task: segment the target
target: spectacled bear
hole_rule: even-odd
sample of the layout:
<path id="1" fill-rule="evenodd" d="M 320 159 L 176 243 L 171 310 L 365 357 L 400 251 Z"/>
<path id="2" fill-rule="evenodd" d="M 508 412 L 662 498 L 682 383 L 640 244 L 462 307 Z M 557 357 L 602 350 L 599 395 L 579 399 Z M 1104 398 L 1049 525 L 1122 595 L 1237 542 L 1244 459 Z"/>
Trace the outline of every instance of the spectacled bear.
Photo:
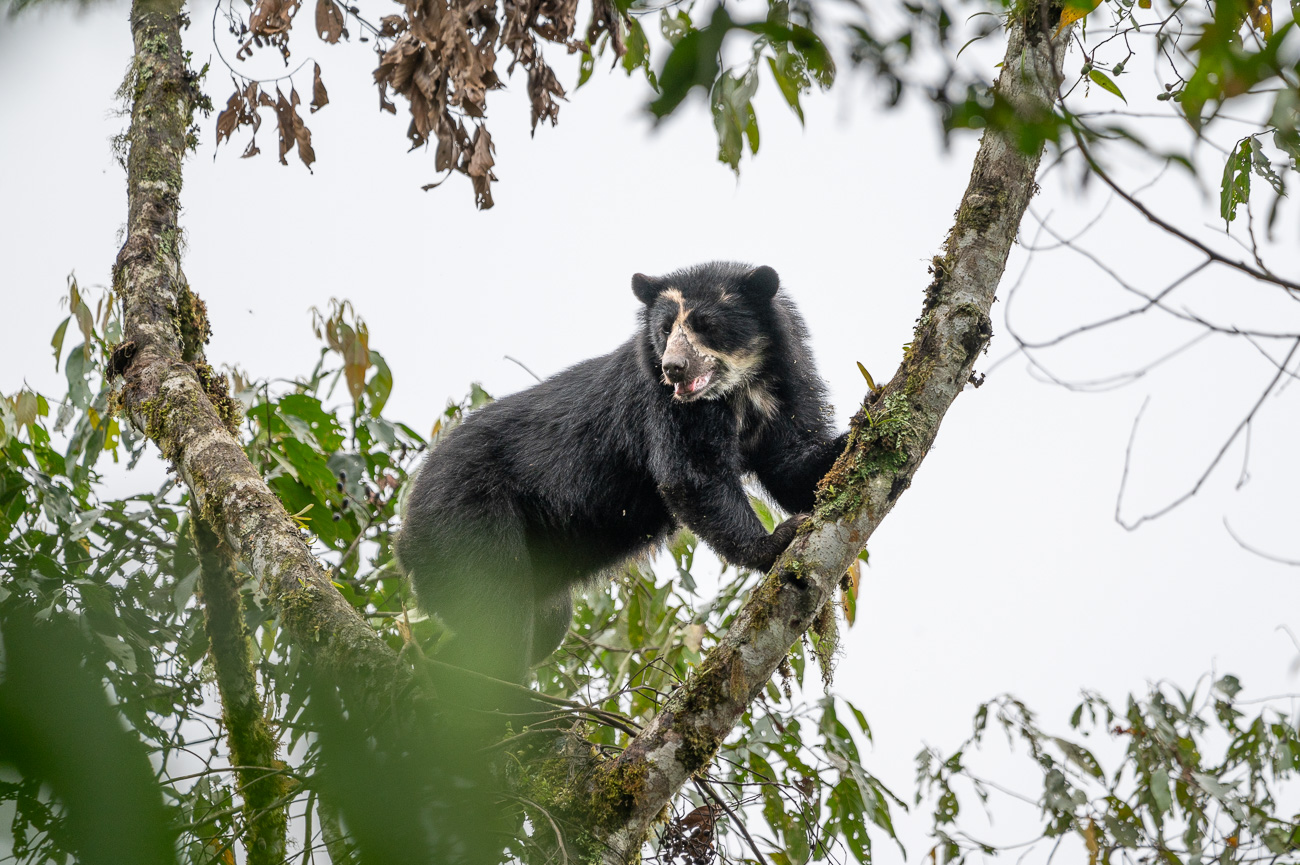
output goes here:
<path id="1" fill-rule="evenodd" d="M 584 362 L 471 413 L 427 458 L 410 491 L 396 550 L 424 610 L 437 614 L 452 631 L 446 661 L 516 683 L 558 647 L 572 621 L 571 589 L 659 544 L 679 525 L 689 527 L 728 563 L 759 570 L 770 569 L 814 504 L 815 487 L 844 448 L 847 434 L 832 434 L 825 388 L 814 367 L 805 325 L 771 267 L 711 262 L 655 278 L 634 274 L 631 286 L 641 305 L 636 333 L 613 352 Z M 768 534 L 750 505 L 742 480 L 751 474 L 783 509 L 794 514 Z"/>

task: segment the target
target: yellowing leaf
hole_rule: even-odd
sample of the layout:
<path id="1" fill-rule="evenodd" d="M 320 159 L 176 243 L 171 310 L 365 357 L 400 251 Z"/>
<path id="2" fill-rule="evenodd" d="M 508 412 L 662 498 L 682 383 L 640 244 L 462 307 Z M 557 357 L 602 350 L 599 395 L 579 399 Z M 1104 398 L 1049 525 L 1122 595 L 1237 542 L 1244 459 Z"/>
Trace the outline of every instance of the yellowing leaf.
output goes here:
<path id="1" fill-rule="evenodd" d="M 1084 828 L 1083 833 L 1085 842 L 1089 856 L 1089 865 L 1096 865 L 1100 848 L 1096 835 L 1096 827 L 1094 821 L 1090 819 Z"/>
<path id="2" fill-rule="evenodd" d="M 874 392 L 878 389 L 871 375 L 861 362 L 857 362 L 858 369 L 866 381 L 870 390 Z"/>
<path id="3" fill-rule="evenodd" d="M 1069 0 L 1062 11 L 1058 27 L 1053 35 L 1053 39 L 1067 26 L 1083 19 L 1100 4 L 1101 0 Z"/>
<path id="4" fill-rule="evenodd" d="M 18 425 L 29 425 L 34 424 L 38 413 L 38 398 L 34 392 L 24 389 L 11 399 L 14 415 Z"/>
<path id="5" fill-rule="evenodd" d="M 1248 9 L 1251 23 L 1266 39 L 1272 36 L 1273 28 L 1271 13 L 1271 0 L 1248 0 Z"/>
<path id="6" fill-rule="evenodd" d="M 847 626 L 852 628 L 856 617 L 856 602 L 858 597 L 861 578 L 860 556 L 851 563 L 841 583 L 841 602 Z"/>
<path id="7" fill-rule="evenodd" d="M 64 319 L 55 332 L 51 342 L 56 362 L 55 371 L 58 371 L 62 348 L 68 324 L 72 318 L 70 317 Z"/>
<path id="8" fill-rule="evenodd" d="M 312 508 L 314 504 L 310 503 L 296 513 L 289 515 L 291 519 L 295 521 L 299 528 L 305 530 L 309 529 L 309 523 L 312 518 L 306 515 Z"/>

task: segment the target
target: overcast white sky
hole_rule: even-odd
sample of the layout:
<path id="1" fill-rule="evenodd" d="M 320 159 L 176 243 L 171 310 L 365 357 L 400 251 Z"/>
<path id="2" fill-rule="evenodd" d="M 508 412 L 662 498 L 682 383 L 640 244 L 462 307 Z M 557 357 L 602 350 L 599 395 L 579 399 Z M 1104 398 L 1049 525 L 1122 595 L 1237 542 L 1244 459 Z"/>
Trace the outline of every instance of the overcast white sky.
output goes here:
<path id="1" fill-rule="evenodd" d="M 396 376 L 389 412 L 420 430 L 474 379 L 499 396 L 532 382 L 507 353 L 544 376 L 620 344 L 633 326 L 632 272 L 658 273 L 712 258 L 774 265 L 811 326 L 814 349 L 843 427 L 865 390 L 855 361 L 888 380 L 919 311 L 929 258 L 939 250 L 967 178 L 975 141 L 960 137 L 946 153 L 924 105 L 886 114 L 847 68 L 834 94 L 806 99 L 806 129 L 774 99 L 770 80 L 759 93 L 762 150 L 738 180 L 714 159 L 711 125 L 697 104 L 653 135 L 643 112 L 644 83 L 600 72 L 562 108 L 560 125 L 529 138 L 522 81 L 490 99 L 498 165 L 495 210 L 475 213 L 468 182 L 457 176 L 432 193 L 418 187 L 435 179 L 431 152 L 406 153 L 404 118 L 377 114 L 367 47 L 315 43 L 308 22 L 295 37 L 295 64 L 311 54 L 321 60 L 332 103 L 313 118 L 316 172 L 276 164 L 272 123 L 263 124 L 261 157 L 241 162 L 242 142 L 213 156 L 211 117 L 185 174 L 186 273 L 210 311 L 214 333 L 208 357 L 260 377 L 302 374 L 316 359 L 308 309 L 335 297 L 352 299 Z M 1159 507 L 1187 490 L 1273 374 L 1251 346 L 1212 338 L 1124 390 L 1082 395 L 1043 383 L 1016 357 L 958 399 L 914 484 L 872 540 L 856 625 L 845 637 L 837 687 L 865 710 L 877 737 L 867 767 L 909 799 L 913 756 L 925 742 L 949 749 L 964 737 L 977 702 L 1010 689 L 1061 731 L 1082 686 L 1117 699 L 1160 678 L 1188 688 L 1209 668 L 1240 675 L 1250 698 L 1297 690 L 1292 643 L 1279 627 L 1300 628 L 1300 571 L 1242 552 L 1222 527 L 1225 516 L 1243 536 L 1279 555 L 1300 558 L 1296 503 L 1298 387 L 1267 401 L 1252 438 L 1250 480 L 1237 490 L 1243 450 L 1237 445 L 1193 502 L 1133 533 L 1115 524 L 1115 501 L 1133 417 L 1149 396 L 1129 478 L 1128 517 Z M 124 179 L 110 152 L 109 137 L 124 127 L 112 98 L 131 54 L 126 4 L 106 1 L 81 16 L 60 7 L 0 23 L 0 293 L 3 297 L 0 393 L 23 385 L 60 394 L 49 345 L 70 271 L 85 285 L 107 284 L 125 213 Z M 1013 306 L 1016 327 L 1037 337 L 1132 305 L 1110 280 L 1067 251 L 1035 257 Z M 1155 359 L 1196 333 L 1151 318 L 1044 357 L 1062 374 L 1091 379 Z M 1086 243 L 1147 288 L 1160 288 L 1180 259 L 1178 248 L 1114 203 Z M 1195 310 L 1294 332 L 1297 306 L 1219 272 L 1207 273 L 1188 298 Z M 1106 201 L 1061 173 L 1045 179 L 1032 208 L 1064 231 L 1084 225 Z M 1170 173 L 1147 199 L 1195 228 L 1215 221 L 1217 201 Z M 203 1 L 188 37 L 199 63 L 213 59 L 207 90 L 220 106 L 230 92 L 208 34 L 213 6 Z M 1004 287 L 987 367 L 1010 351 Z M 162 470 L 156 463 L 112 482 L 118 491 L 154 487 Z M 1003 287 L 1021 276 L 1028 256 L 1016 248 Z M 1279 263 L 1294 279 L 1300 270 L 1294 247 Z M 572 64 L 556 53 L 563 81 L 575 81 Z M 1084 107 L 1113 108 L 1097 90 Z M 926 851 L 912 827 L 911 859 Z"/>

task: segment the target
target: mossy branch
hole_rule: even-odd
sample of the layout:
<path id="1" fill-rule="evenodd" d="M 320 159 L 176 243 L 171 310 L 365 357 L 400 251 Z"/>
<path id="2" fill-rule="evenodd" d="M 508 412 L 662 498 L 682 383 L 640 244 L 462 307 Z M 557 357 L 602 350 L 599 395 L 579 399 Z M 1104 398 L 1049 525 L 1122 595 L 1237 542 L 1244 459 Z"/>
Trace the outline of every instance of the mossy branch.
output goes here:
<path id="1" fill-rule="evenodd" d="M 290 788 L 277 755 L 277 746 L 262 711 L 233 555 L 192 508 L 190 522 L 200 562 L 200 590 L 205 612 L 205 624 L 225 721 L 232 765 L 237 766 L 246 826 L 244 841 L 247 865 L 282 865 L 286 856 L 287 805 L 285 797 Z"/>
<path id="2" fill-rule="evenodd" d="M 293 642 L 313 663 L 373 710 L 389 709 L 411 679 L 410 670 L 333 587 L 281 504 L 248 459 L 233 431 L 239 415 L 222 376 L 212 373 L 200 351 L 209 334 L 204 305 L 191 290 L 180 267 L 179 212 L 183 160 L 194 143 L 194 112 L 207 106 L 182 46 L 181 31 L 185 23 L 182 0 L 134 0 L 130 19 L 136 53 L 123 93 L 131 102 L 131 122 L 125 138 L 128 197 L 127 235 L 114 267 L 114 289 L 123 306 L 124 337 L 111 356 L 110 371 L 118 383 L 120 404 L 131 419 L 156 443 L 187 486 L 201 518 L 248 567 L 278 613 Z"/>
<path id="3" fill-rule="evenodd" d="M 816 513 L 749 599 L 726 636 L 625 751 L 588 780 L 592 828 L 608 865 L 636 862 L 650 827 L 691 775 L 705 768 L 752 700 L 760 693 L 792 646 L 815 622 L 853 561 L 911 481 L 934 440 L 943 417 L 968 380 L 991 335 L 990 308 L 1031 193 L 1042 149 L 1024 154 L 1006 134 L 991 130 L 984 135 L 942 256 L 936 257 L 914 337 L 893 380 L 869 397 L 853 420 L 849 445 L 821 486 Z M 1060 10 L 1028 2 L 1012 14 L 1004 63 L 994 90 L 1027 118 L 1040 117 L 1057 96 L 1069 28 L 1051 38 Z"/>

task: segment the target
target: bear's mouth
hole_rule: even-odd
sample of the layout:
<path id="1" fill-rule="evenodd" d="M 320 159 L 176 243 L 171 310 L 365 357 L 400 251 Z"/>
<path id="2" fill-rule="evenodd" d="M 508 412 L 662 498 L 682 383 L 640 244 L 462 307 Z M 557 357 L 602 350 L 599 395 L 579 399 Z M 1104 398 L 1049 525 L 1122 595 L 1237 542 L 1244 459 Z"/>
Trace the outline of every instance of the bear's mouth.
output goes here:
<path id="1" fill-rule="evenodd" d="M 688 382 L 684 381 L 673 383 L 674 391 L 674 397 L 680 399 L 688 399 L 699 395 L 709 385 L 713 375 L 713 370 L 708 370 Z"/>

